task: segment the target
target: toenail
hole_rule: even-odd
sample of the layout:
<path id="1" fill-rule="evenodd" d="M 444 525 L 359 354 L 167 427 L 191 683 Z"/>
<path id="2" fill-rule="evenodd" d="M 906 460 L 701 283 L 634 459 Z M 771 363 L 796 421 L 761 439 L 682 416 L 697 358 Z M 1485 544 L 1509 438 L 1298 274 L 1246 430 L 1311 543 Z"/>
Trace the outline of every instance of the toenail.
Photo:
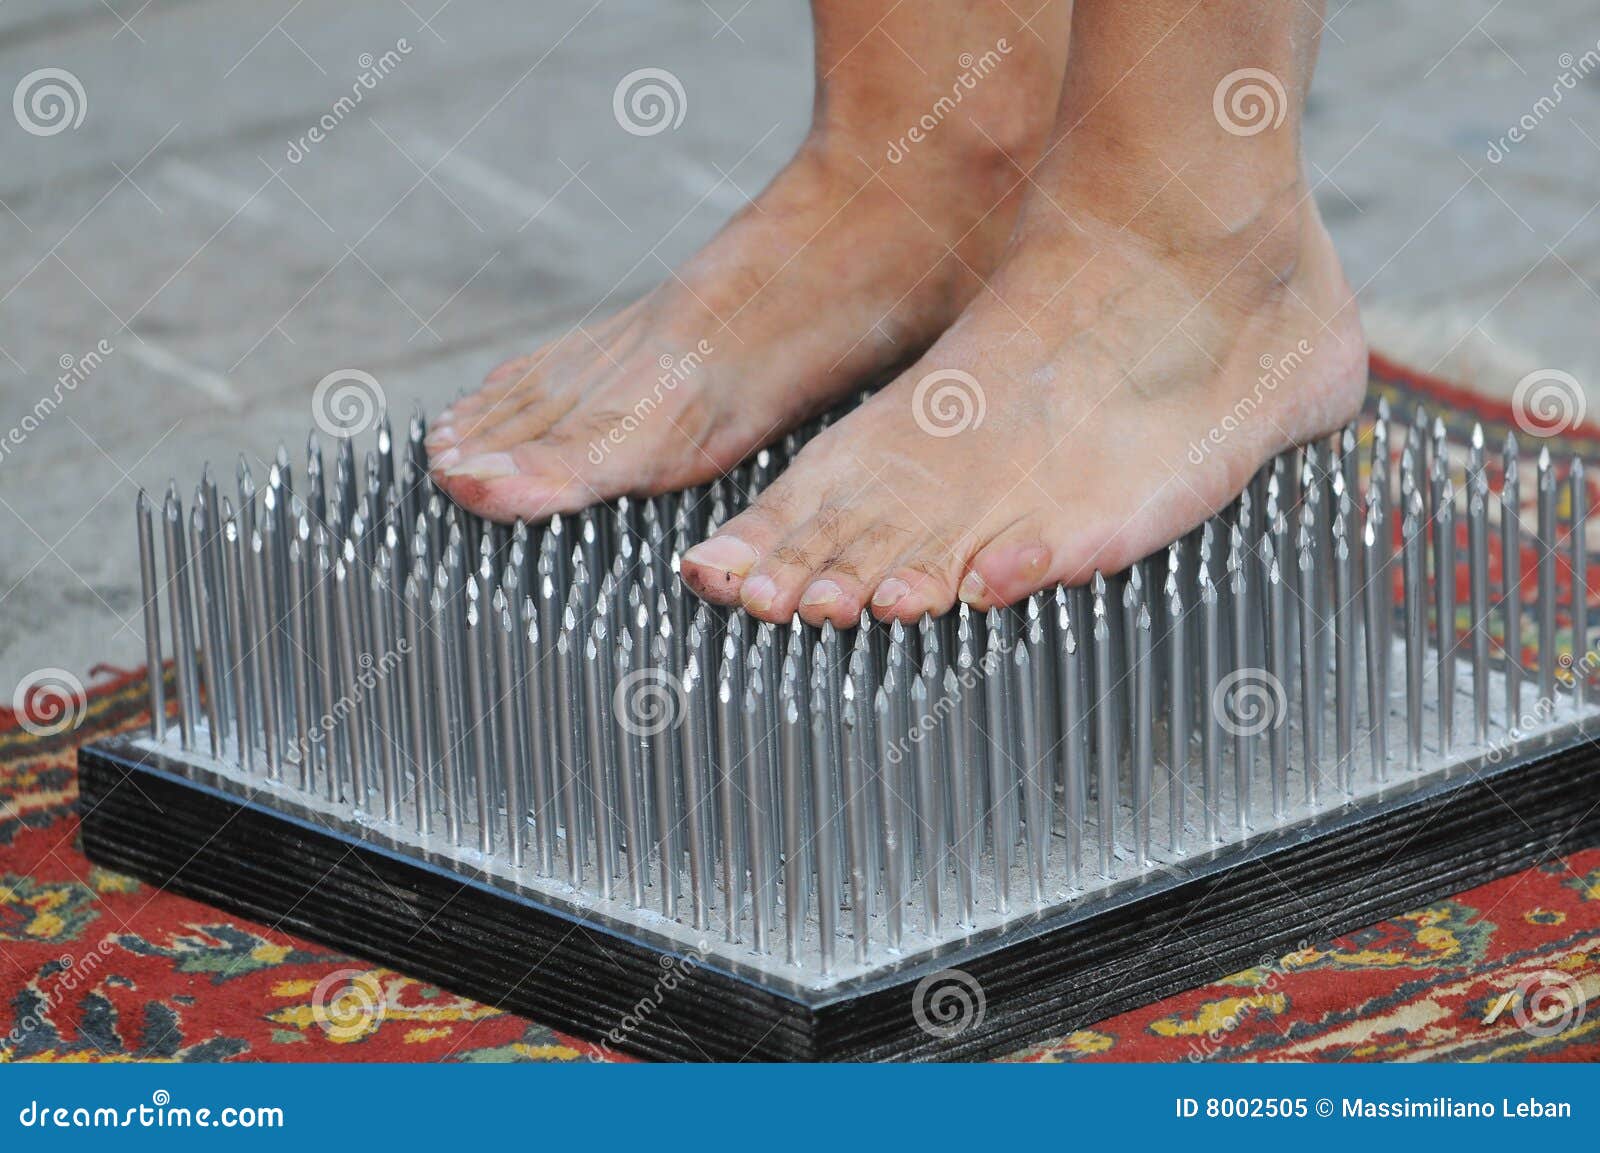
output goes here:
<path id="1" fill-rule="evenodd" d="M 453 444 L 461 438 L 453 426 L 448 424 L 441 424 L 430 429 L 425 438 L 425 443 L 429 445 L 440 444 Z"/>
<path id="2" fill-rule="evenodd" d="M 759 575 L 746 580 L 741 589 L 741 600 L 748 611 L 761 612 L 769 609 L 776 597 L 778 590 L 776 583 L 769 576 Z"/>
<path id="3" fill-rule="evenodd" d="M 459 449 L 452 447 L 432 456 L 432 465 L 435 470 L 447 470 L 462 458 Z"/>
<path id="4" fill-rule="evenodd" d="M 830 604 L 839 599 L 843 591 L 837 583 L 828 579 L 821 579 L 810 584 L 803 595 L 800 603 L 804 606 L 818 606 Z"/>
<path id="5" fill-rule="evenodd" d="M 899 578 L 889 578 L 880 584 L 872 599 L 873 606 L 881 608 L 889 608 L 896 604 L 910 592 L 910 585 L 906 581 Z"/>
<path id="6" fill-rule="evenodd" d="M 718 536 L 702 542 L 689 549 L 682 557 L 683 562 L 724 571 L 729 578 L 742 577 L 754 566 L 758 557 L 757 550 L 735 536 Z"/>
<path id="7" fill-rule="evenodd" d="M 480 479 L 489 479 L 513 475 L 518 471 L 510 455 L 506 453 L 489 453 L 469 456 L 447 469 L 446 476 L 462 476 Z"/>
<path id="8" fill-rule="evenodd" d="M 970 605 L 977 606 L 985 599 L 987 592 L 987 587 L 981 575 L 974 570 L 966 574 L 959 587 L 958 594 L 959 598 Z"/>

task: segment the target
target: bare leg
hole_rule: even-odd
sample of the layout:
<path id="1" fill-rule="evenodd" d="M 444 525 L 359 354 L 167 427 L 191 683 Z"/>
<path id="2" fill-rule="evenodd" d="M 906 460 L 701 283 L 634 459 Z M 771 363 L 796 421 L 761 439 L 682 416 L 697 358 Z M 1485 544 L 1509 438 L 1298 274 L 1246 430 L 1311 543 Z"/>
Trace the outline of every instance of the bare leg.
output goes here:
<path id="1" fill-rule="evenodd" d="M 1003 4 L 962 0 L 815 0 L 817 86 L 812 130 L 799 153 L 760 196 L 661 286 L 605 322 L 494 369 L 482 389 L 439 416 L 430 443 L 438 479 L 463 504 L 491 516 L 536 518 L 623 493 L 660 491 L 706 480 L 869 378 L 909 362 L 935 339 L 977 292 L 1007 243 L 1020 199 L 1020 165 L 1032 165 L 1045 146 L 1060 88 L 1070 22 L 1069 0 L 1051 0 L 1027 18 Z"/>
<path id="2" fill-rule="evenodd" d="M 1052 144 L 1030 183 L 1017 233 L 985 290 L 919 361 L 865 406 L 815 440 L 759 502 L 686 557 L 685 572 L 701 594 L 771 619 L 850 620 L 868 603 L 881 616 L 908 619 L 964 600 L 979 608 L 1010 602 L 1057 581 L 1084 582 L 1096 568 L 1113 571 L 1168 542 L 1227 502 L 1273 452 L 1336 427 L 1357 412 L 1365 384 L 1365 350 L 1355 305 L 1300 168 L 1299 125 L 1321 23 L 1314 5 L 1248 0 L 1079 1 L 1072 28 L 1073 54 Z"/>

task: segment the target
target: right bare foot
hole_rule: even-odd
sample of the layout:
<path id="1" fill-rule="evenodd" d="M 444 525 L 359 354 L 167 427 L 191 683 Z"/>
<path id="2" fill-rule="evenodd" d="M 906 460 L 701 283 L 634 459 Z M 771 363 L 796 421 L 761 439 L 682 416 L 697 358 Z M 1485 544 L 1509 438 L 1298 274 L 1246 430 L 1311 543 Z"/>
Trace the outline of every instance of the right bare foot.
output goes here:
<path id="1" fill-rule="evenodd" d="M 860 27 L 829 28 L 819 7 L 819 97 L 814 129 L 792 162 L 702 250 L 658 287 L 601 325 L 579 330 L 490 372 L 482 389 L 438 415 L 428 440 L 436 479 L 460 504 L 495 519 L 538 519 L 618 495 L 665 491 L 707 481 L 859 385 L 918 356 L 961 312 L 995 264 L 1011 232 L 1024 172 L 1042 151 L 1059 91 L 1063 59 L 1044 44 L 1066 45 L 1065 26 L 1041 40 L 1000 8 L 1011 29 L 991 14 L 967 20 L 996 27 L 927 28 L 915 13 L 901 12 L 895 47 L 852 55 L 851 48 L 890 31 L 883 16 L 852 9 L 832 19 Z M 955 88 L 962 96 L 917 143 L 906 134 Z M 981 66 L 991 73 L 966 90 L 955 79 Z M 907 45 L 920 62 L 898 57 Z M 965 47 L 989 52 L 975 61 Z"/>

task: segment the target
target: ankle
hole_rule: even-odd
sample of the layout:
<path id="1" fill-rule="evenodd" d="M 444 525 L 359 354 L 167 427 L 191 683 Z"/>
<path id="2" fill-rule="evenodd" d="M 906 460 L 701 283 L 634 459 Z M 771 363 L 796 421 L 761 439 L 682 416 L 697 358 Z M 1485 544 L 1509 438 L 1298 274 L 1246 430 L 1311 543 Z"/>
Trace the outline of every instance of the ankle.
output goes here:
<path id="1" fill-rule="evenodd" d="M 1005 173 L 1015 183 L 1041 156 L 1055 120 L 1060 81 L 1047 62 L 1034 58 L 1011 40 L 1003 36 L 981 54 L 963 52 L 943 74 L 922 76 L 919 83 L 902 86 L 891 94 L 876 88 L 865 92 L 829 92 L 818 101 L 810 136 L 821 146 L 863 162 L 875 170 L 886 167 L 938 172 L 954 179 L 979 179 Z"/>
<path id="2" fill-rule="evenodd" d="M 1241 286 L 1254 281 L 1265 287 L 1293 283 L 1307 253 L 1326 237 L 1314 200 L 1296 162 L 1239 168 L 1192 155 L 1178 158 L 1140 155 L 1125 145 L 1095 142 L 1088 134 L 1076 136 L 1051 156 L 1042 183 L 1062 189 L 1056 199 L 1072 208 L 1074 224 L 1114 248 L 1132 242 L 1165 267 L 1214 277 L 1219 270 L 1230 270 Z M 1056 231 L 1069 227 L 1052 207 L 1035 202 L 1022 227 Z"/>
<path id="3" fill-rule="evenodd" d="M 889 227 L 901 225 L 930 242 L 953 248 L 976 265 L 992 266 L 1009 236 L 1026 183 L 1026 173 L 1042 150 L 1049 126 L 1020 118 L 1001 129 L 992 117 L 980 133 L 957 113 L 914 141 L 904 131 L 910 120 L 894 121 L 902 137 L 891 140 L 886 129 L 855 121 L 843 123 L 818 118 L 788 169 L 800 187 L 823 190 L 823 200 L 835 204 L 848 200 L 867 212 L 879 206 Z"/>

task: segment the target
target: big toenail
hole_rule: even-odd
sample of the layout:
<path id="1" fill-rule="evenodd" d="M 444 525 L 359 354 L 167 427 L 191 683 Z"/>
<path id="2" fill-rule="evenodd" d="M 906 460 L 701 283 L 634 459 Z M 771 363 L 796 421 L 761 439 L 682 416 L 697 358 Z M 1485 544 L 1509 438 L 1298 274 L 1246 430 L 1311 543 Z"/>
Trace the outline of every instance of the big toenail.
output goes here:
<path id="1" fill-rule="evenodd" d="M 514 475 L 518 471 L 511 456 L 506 453 L 486 453 L 467 457 L 446 470 L 447 476 L 463 476 L 478 479 L 490 479 Z"/>
<path id="2" fill-rule="evenodd" d="M 958 594 L 959 598 L 970 605 L 977 606 L 984 600 L 987 592 L 987 587 L 981 575 L 974 570 L 966 574 L 959 587 Z"/>
<path id="3" fill-rule="evenodd" d="M 910 585 L 906 581 L 899 578 L 889 578 L 880 584 L 872 599 L 873 606 L 881 608 L 889 608 L 896 604 L 910 592 Z"/>
<path id="4" fill-rule="evenodd" d="M 804 606 L 820 606 L 834 603 L 842 594 L 842 588 L 835 582 L 828 579 L 821 579 L 811 583 L 803 595 L 800 603 Z"/>
<path id="5" fill-rule="evenodd" d="M 432 467 L 437 470 L 447 470 L 462 458 L 459 449 L 451 447 L 431 457 Z"/>
<path id="6" fill-rule="evenodd" d="M 769 609 L 776 597 L 778 590 L 776 583 L 769 577 L 762 574 L 748 579 L 741 588 L 741 600 L 748 611 L 761 612 Z"/>
<path id="7" fill-rule="evenodd" d="M 737 537 L 727 535 L 714 537 L 690 548 L 682 557 L 683 562 L 723 571 L 730 578 L 743 577 L 756 563 L 758 555 L 755 549 Z"/>

